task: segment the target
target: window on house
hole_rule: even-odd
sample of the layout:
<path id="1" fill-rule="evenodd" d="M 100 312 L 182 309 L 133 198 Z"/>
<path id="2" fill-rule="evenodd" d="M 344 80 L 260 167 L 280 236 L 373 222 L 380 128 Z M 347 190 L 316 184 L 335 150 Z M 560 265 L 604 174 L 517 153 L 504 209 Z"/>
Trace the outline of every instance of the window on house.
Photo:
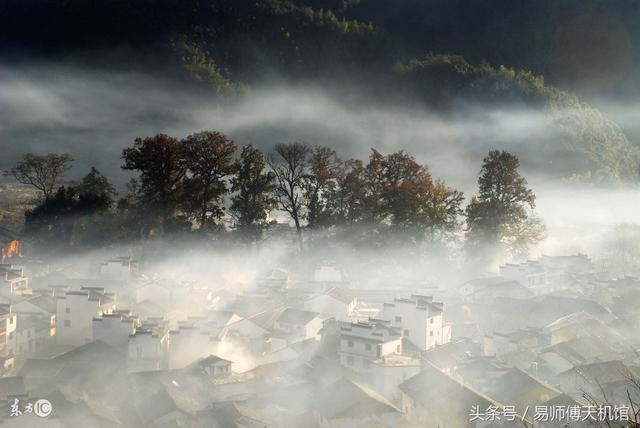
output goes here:
<path id="1" fill-rule="evenodd" d="M 70 320 L 64 320 L 64 327 L 70 327 L 71 323 L 70 324 Z"/>
<path id="2" fill-rule="evenodd" d="M 399 345 L 397 345 L 396 350 L 397 353 L 401 353 L 401 346 Z"/>
<path id="3" fill-rule="evenodd" d="M 402 322 L 402 317 L 400 316 L 395 316 L 395 321 L 398 322 Z"/>
<path id="4" fill-rule="evenodd" d="M 433 336 L 433 331 L 430 331 L 430 336 Z"/>
<path id="5" fill-rule="evenodd" d="M 70 309 L 68 306 L 65 310 L 66 314 L 69 314 L 70 313 Z"/>
<path id="6" fill-rule="evenodd" d="M 353 348 L 354 346 L 354 342 L 350 340 L 348 342 L 348 347 Z"/>
<path id="7" fill-rule="evenodd" d="M 404 332 L 404 336 L 409 337 L 410 335 L 410 334 L 409 330 L 405 329 Z"/>
<path id="8" fill-rule="evenodd" d="M 435 323 L 434 322 L 434 318 L 431 318 L 430 321 L 431 324 Z"/>
<path id="9" fill-rule="evenodd" d="M 10 317 L 9 320 L 9 324 L 12 325 L 13 323 L 13 317 Z"/>
<path id="10" fill-rule="evenodd" d="M 366 350 L 369 351 L 372 349 L 371 344 L 366 344 L 365 347 Z"/>
<path id="11" fill-rule="evenodd" d="M 354 362 L 354 358 L 350 356 L 348 357 L 347 358 L 347 364 L 351 366 L 353 366 Z"/>

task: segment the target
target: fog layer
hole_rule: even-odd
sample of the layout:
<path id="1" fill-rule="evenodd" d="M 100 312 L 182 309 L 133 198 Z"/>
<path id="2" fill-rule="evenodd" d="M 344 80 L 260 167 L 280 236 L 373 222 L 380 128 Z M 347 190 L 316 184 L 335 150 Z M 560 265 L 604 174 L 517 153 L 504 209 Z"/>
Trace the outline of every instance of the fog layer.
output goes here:
<path id="1" fill-rule="evenodd" d="M 600 236 L 618 222 L 635 222 L 639 199 L 636 191 L 617 190 L 613 192 L 566 185 L 559 176 L 545 175 L 543 163 L 535 148 L 556 143 L 560 137 L 555 134 L 551 118 L 542 111 L 511 106 L 482 108 L 462 104 L 444 116 L 417 106 L 389 105 L 371 98 L 354 96 L 346 91 L 326 90 L 316 87 L 288 86 L 282 83 L 253 88 L 250 93 L 237 100 L 217 101 L 208 94 L 161 79 L 129 73 L 108 72 L 47 65 L 14 66 L 0 65 L 0 169 L 7 169 L 26 152 L 70 152 L 76 161 L 69 178 L 80 178 L 93 165 L 100 169 L 122 190 L 129 176 L 121 168 L 120 153 L 135 137 L 166 133 L 180 137 L 205 129 L 218 130 L 234 138 L 239 145 L 254 144 L 268 152 L 276 142 L 303 141 L 335 148 L 340 156 L 366 159 L 372 146 L 386 152 L 404 149 L 428 166 L 434 175 L 465 192 L 467 198 L 474 193 L 482 156 L 490 149 L 510 150 L 520 157 L 523 175 L 527 177 L 537 196 L 538 213 L 547 224 L 547 239 L 541 251 L 593 251 L 594 236 Z M 631 122 L 627 111 L 623 126 Z"/>

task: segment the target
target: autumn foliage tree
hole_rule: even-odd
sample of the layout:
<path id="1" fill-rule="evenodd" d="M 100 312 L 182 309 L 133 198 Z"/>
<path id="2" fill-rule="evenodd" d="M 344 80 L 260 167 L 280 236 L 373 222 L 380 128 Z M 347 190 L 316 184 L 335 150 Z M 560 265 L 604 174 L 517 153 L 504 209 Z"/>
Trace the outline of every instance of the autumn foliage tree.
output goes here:
<path id="1" fill-rule="evenodd" d="M 462 193 L 445 185 L 441 180 L 434 180 L 426 167 L 418 163 L 414 158 L 402 150 L 385 156 L 373 149 L 366 171 L 368 190 L 366 207 L 372 212 L 367 216 L 380 224 L 389 226 L 392 232 L 401 234 L 414 243 L 443 239 L 447 234 L 455 230 L 462 210 L 461 206 L 463 199 Z"/>
<path id="2" fill-rule="evenodd" d="M 317 146 L 311 149 L 310 157 L 308 163 L 308 171 L 304 178 L 304 203 L 306 210 L 307 228 L 312 229 L 329 225 L 329 214 L 326 197 L 337 185 L 336 180 L 341 162 L 334 150 L 326 147 Z"/>
<path id="3" fill-rule="evenodd" d="M 401 237 L 403 241 L 416 243 L 442 241 L 457 230 L 462 209 L 463 196 L 461 192 L 447 186 L 441 180 L 434 180 L 426 167 L 420 164 L 410 155 L 402 151 L 386 155 L 372 148 L 368 163 L 365 166 L 361 160 L 351 160 L 340 164 L 336 169 L 335 177 L 327 192 L 325 205 L 330 214 L 331 225 L 348 229 L 356 234 L 355 238 L 371 242 L 372 238 L 378 245 L 392 236 Z"/>
<path id="4" fill-rule="evenodd" d="M 532 190 L 528 188 L 526 179 L 518 173 L 519 161 L 516 156 L 507 152 L 494 150 L 484 158 L 480 176 L 478 180 L 479 190 L 478 195 L 473 197 L 466 209 L 467 235 L 470 246 L 477 249 L 486 246 L 502 245 L 513 254 L 519 254 L 524 253 L 529 245 L 537 242 L 542 238 L 543 228 L 541 222 L 530 212 L 535 206 L 535 196 Z"/>
<path id="5" fill-rule="evenodd" d="M 329 213 L 331 224 L 339 227 L 351 226 L 361 221 L 365 216 L 365 210 L 364 203 L 366 196 L 366 191 L 367 184 L 364 175 L 364 165 L 362 161 L 357 159 L 350 159 L 339 164 L 335 174 L 335 185 L 327 189 L 326 196 L 326 206 Z"/>
<path id="6" fill-rule="evenodd" d="M 448 187 L 441 181 L 433 179 L 427 168 L 420 164 L 411 156 L 404 152 L 400 151 L 387 156 L 385 160 L 385 172 L 386 185 L 382 195 L 383 209 L 395 230 L 406 233 L 410 233 L 415 240 L 420 241 L 426 238 L 432 241 L 454 230 L 459 216 L 462 212 L 461 206 L 463 199 L 462 193 L 452 188 Z"/>
<path id="7" fill-rule="evenodd" d="M 184 189 L 185 165 L 183 158 L 182 144 L 178 139 L 164 134 L 158 134 L 154 136 L 135 139 L 133 146 L 123 150 L 122 155 L 124 162 L 122 168 L 126 170 L 134 170 L 139 172 L 137 195 L 139 201 L 145 205 L 148 217 L 153 216 L 158 220 L 158 224 L 162 229 L 175 216 L 181 200 L 182 193 Z"/>
<path id="8" fill-rule="evenodd" d="M 186 174 L 184 180 L 184 192 L 181 198 L 182 205 L 191 218 L 198 222 L 201 230 L 206 230 L 224 215 L 224 199 L 229 191 L 227 184 L 228 179 L 235 171 L 235 164 L 233 156 L 237 149 L 236 143 L 221 133 L 212 131 L 203 131 L 189 136 L 182 140 L 182 151 L 183 163 Z"/>
<path id="9" fill-rule="evenodd" d="M 235 173 L 231 180 L 231 192 L 232 192 L 230 212 L 234 218 L 235 228 L 242 238 L 254 242 L 260 238 L 269 213 L 274 208 L 275 202 L 271 195 L 274 185 L 274 173 L 266 170 L 266 162 L 263 153 L 251 144 L 243 148 L 240 157 L 236 162 Z"/>

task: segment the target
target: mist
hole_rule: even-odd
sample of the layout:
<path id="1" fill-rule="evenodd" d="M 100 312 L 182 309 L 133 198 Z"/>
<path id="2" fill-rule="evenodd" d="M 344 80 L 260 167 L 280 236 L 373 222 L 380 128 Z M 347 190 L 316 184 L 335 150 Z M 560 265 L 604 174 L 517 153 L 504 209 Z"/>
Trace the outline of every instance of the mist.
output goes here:
<path id="1" fill-rule="evenodd" d="M 260 411 L 241 415 L 273 426 L 305 426 L 316 413 L 329 417 L 337 406 L 332 395 L 362 396 L 378 404 L 367 408 L 367 418 L 388 427 L 401 426 L 398 414 L 407 407 L 405 395 L 458 391 L 445 403 L 435 402 L 427 421 L 463 423 L 470 407 L 487 398 L 510 405 L 512 386 L 502 389 L 486 376 L 497 374 L 498 383 L 513 376 L 538 390 L 534 405 L 565 396 L 583 405 L 577 392 L 564 383 L 563 371 L 543 358 L 565 341 L 548 332 L 549 327 L 577 316 L 598 327 L 606 323 L 607 339 L 581 331 L 566 343 L 579 342 L 587 365 L 619 356 L 629 367 L 636 363 L 634 332 L 615 315 L 619 301 L 587 301 L 593 282 L 606 281 L 609 288 L 619 287 L 623 274 L 636 272 L 610 263 L 619 254 L 620 224 L 637 228 L 640 199 L 636 188 L 593 185 L 558 175 L 564 159 L 554 159 L 553 169 L 536 154 L 536 147 L 550 145 L 562 138 L 548 112 L 522 105 L 482 105 L 458 99 L 446 113 L 418 104 L 386 103 L 377 97 L 336 85 L 326 87 L 279 81 L 257 85 L 238 99 L 220 100 L 199 89 L 164 78 L 137 74 L 45 64 L 0 67 L 0 169 L 8 169 L 25 153 L 69 152 L 76 160 L 68 178 L 80 179 L 93 164 L 123 191 L 130 174 L 121 169 L 121 152 L 137 137 L 165 133 L 179 138 L 204 129 L 224 132 L 240 145 L 253 144 L 268 153 L 276 143 L 300 141 L 334 148 L 342 158 L 367 158 L 372 147 L 388 153 L 403 149 L 428 167 L 432 175 L 463 191 L 467 200 L 476 193 L 482 159 L 490 149 L 508 150 L 520 156 L 522 174 L 536 195 L 535 213 L 545 222 L 545 236 L 526 261 L 496 258 L 493 264 L 470 270 L 436 251 L 417 257 L 404 246 L 391 243 L 384 248 L 356 248 L 346 244 L 300 252 L 291 236 L 269 238 L 255 246 L 233 246 L 222 240 L 210 245 L 201 241 L 163 238 L 135 247 L 117 245 L 76 254 L 54 254 L 44 259 L 8 267 L 30 279 L 31 295 L 6 297 L 19 311 L 39 292 L 55 301 L 56 338 L 8 372 L 24 377 L 28 399 L 46 397 L 62 410 L 71 396 L 95 409 L 105 404 L 119 410 L 134 402 L 140 414 L 122 416 L 110 407 L 95 412 L 101 417 L 130 427 L 147 416 L 139 409 L 149 407 L 148 397 L 163 397 L 153 407 L 188 418 L 220 417 L 222 407 L 237 402 Z M 360 328 L 385 338 L 396 350 L 363 366 L 375 365 L 375 376 L 354 370 L 348 336 Z M 407 303 L 421 313 L 427 309 L 440 337 L 411 346 L 416 334 L 397 325 L 402 316 L 392 311 Z M 41 377 L 35 368 L 52 360 L 88 375 L 85 385 L 59 374 Z M 500 341 L 500 334 L 524 334 L 539 340 L 519 359 Z M 100 304 L 84 314 L 92 328 L 74 336 L 64 330 L 84 321 L 73 317 L 86 302 L 72 299 L 84 294 Z M 284 322 L 292 311 L 295 317 L 311 317 L 302 336 L 295 338 Z M 322 300 L 333 293 L 348 301 L 346 312 Z M 108 383 L 92 365 L 92 360 L 106 360 Z M 219 363 L 227 365 L 222 376 L 212 367 Z M 111 330 L 112 318 L 126 326 Z M 603 265 L 611 269 L 605 276 L 598 271 Z M 574 302 L 564 301 L 566 294 L 577 296 Z M 107 384 L 106 392 L 90 385 Z M 501 288 L 516 281 L 513 291 Z M 618 352 L 608 350 L 622 342 Z"/>
<path id="2" fill-rule="evenodd" d="M 19 67 L 0 67 L 0 107 L 2 114 L 0 125 L 0 143 L 3 149 L 2 168 L 10 167 L 24 152 L 70 152 L 76 160 L 75 179 L 90 165 L 94 164 L 121 186 L 127 176 L 119 168 L 121 150 L 130 145 L 135 137 L 166 133 L 180 137 L 204 129 L 218 130 L 233 137 L 240 145 L 254 144 L 267 152 L 276 142 L 303 141 L 335 148 L 342 157 L 366 158 L 371 147 L 387 152 L 403 149 L 411 153 L 438 175 L 460 188 L 473 187 L 481 158 L 490 148 L 517 149 L 527 141 L 550 138 L 546 131 L 551 120 L 541 112 L 524 108 L 514 110 L 511 106 L 490 109 L 463 105 L 445 117 L 424 107 L 388 104 L 363 94 L 349 93 L 340 87 L 328 88 L 271 82 L 253 87 L 249 94 L 236 100 L 220 101 L 200 90 L 165 79 L 113 71 L 85 70 L 45 64 Z"/>
<path id="3" fill-rule="evenodd" d="M 535 147 L 558 143 L 561 137 L 549 114 L 542 110 L 524 106 L 498 105 L 483 106 L 460 99 L 449 112 L 442 113 L 417 104 L 387 104 L 374 97 L 335 86 L 325 87 L 288 83 L 280 80 L 254 86 L 249 93 L 232 100 L 220 100 L 202 90 L 164 78 L 112 70 L 86 69 L 56 64 L 36 64 L 16 66 L 6 64 L 0 68 L 0 169 L 9 169 L 24 153 L 69 152 L 76 160 L 68 178 L 80 179 L 91 166 L 96 166 L 122 191 L 131 174 L 121 169 L 121 153 L 136 137 L 165 133 L 179 137 L 205 129 L 222 131 L 241 145 L 252 144 L 268 153 L 276 143 L 300 141 L 334 148 L 341 157 L 367 159 L 371 147 L 386 152 L 405 150 L 427 166 L 434 176 L 463 191 L 468 199 L 478 190 L 476 182 L 482 158 L 491 149 L 509 150 L 519 156 L 524 174 L 536 194 L 536 211 L 546 224 L 546 239 L 534 254 L 573 252 L 597 253 L 604 236 L 618 223 L 637 223 L 638 193 L 635 189 L 596 187 L 569 182 L 555 173 L 563 167 L 556 163 L 552 173 L 536 153 Z M 605 109 L 620 118 L 622 128 L 633 127 L 635 110 L 601 102 Z"/>

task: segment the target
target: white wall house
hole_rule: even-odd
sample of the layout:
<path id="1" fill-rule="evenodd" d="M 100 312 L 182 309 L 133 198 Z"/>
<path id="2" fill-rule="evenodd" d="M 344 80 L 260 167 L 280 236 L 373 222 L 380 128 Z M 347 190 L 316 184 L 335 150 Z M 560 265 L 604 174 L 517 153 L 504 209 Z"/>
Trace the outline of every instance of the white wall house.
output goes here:
<path id="1" fill-rule="evenodd" d="M 323 326 L 323 322 L 316 312 L 309 311 L 292 308 L 287 308 L 277 317 L 274 323 L 273 333 L 277 336 L 286 339 L 288 344 L 303 340 L 314 338 L 318 339 L 321 330 Z"/>
<path id="2" fill-rule="evenodd" d="M 29 287 L 28 278 L 24 276 L 22 268 L 9 264 L 0 264 L 0 295 L 9 301 L 14 300 L 15 296 L 31 295 L 31 291 Z"/>
<path id="3" fill-rule="evenodd" d="M 314 271 L 314 275 L 313 280 L 317 282 L 343 282 L 343 277 L 342 272 L 338 269 L 332 266 L 322 266 Z"/>
<path id="4" fill-rule="evenodd" d="M 93 341 L 93 318 L 103 313 L 110 313 L 115 307 L 115 303 L 112 298 L 95 290 L 83 290 L 77 291 L 69 291 L 63 296 L 59 296 L 57 300 L 56 321 L 56 343 L 64 345 L 77 346 Z"/>
<path id="5" fill-rule="evenodd" d="M 507 279 L 516 281 L 532 289 L 538 289 L 542 290 L 546 283 L 546 272 L 543 266 L 539 262 L 533 261 L 527 261 L 529 262 L 518 264 L 507 264 L 499 267 L 499 269 L 502 276 Z"/>
<path id="6" fill-rule="evenodd" d="M 128 280 L 134 277 L 138 272 L 138 261 L 129 257 L 117 257 L 108 261 L 100 265 L 100 277 L 106 279 L 115 279 Z"/>
<path id="7" fill-rule="evenodd" d="M 206 331 L 201 330 L 195 326 L 182 325 L 178 329 L 169 331 L 169 368 L 171 369 L 184 367 L 199 359 L 204 358 L 217 350 L 217 345 Z"/>
<path id="8" fill-rule="evenodd" d="M 129 313 L 115 311 L 114 313 L 101 315 L 92 319 L 93 339 L 102 341 L 118 349 L 126 350 L 130 335 L 134 333 L 134 326 L 135 318 L 131 317 Z"/>
<path id="9" fill-rule="evenodd" d="M 313 296 L 308 299 L 304 302 L 304 310 L 309 311 L 316 312 L 323 315 L 326 318 L 333 318 L 339 321 L 348 321 L 350 316 L 356 308 L 357 302 L 357 297 L 344 288 L 334 287 L 324 293 Z"/>
<path id="10" fill-rule="evenodd" d="M 383 357 L 402 353 L 402 339 L 399 333 L 383 323 L 372 321 L 370 322 L 342 323 L 340 327 L 340 339 L 339 352 L 341 364 L 355 370 L 369 370 L 373 359 L 379 359 Z"/>
<path id="11" fill-rule="evenodd" d="M 343 323 L 340 329 L 340 346 L 339 350 L 341 363 L 351 369 L 364 374 L 367 381 L 378 393 L 393 402 L 400 402 L 401 394 L 397 387 L 404 381 L 420 371 L 420 362 L 416 359 L 402 355 L 402 339 L 399 333 L 381 321 L 371 320 L 369 322 Z"/>
<path id="12" fill-rule="evenodd" d="M 170 308 L 172 295 L 171 290 L 171 285 L 163 282 L 152 280 L 136 286 L 134 293 L 134 304 L 140 304 L 144 302 L 151 302 L 164 309 Z"/>
<path id="13" fill-rule="evenodd" d="M 50 316 L 38 314 L 18 314 L 16 322 L 15 338 L 15 355 L 21 357 L 38 351 L 46 346 L 51 344 L 53 338 L 51 336 L 51 324 L 52 320 Z"/>
<path id="14" fill-rule="evenodd" d="M 382 312 L 378 316 L 378 318 L 389 321 L 392 327 L 396 328 L 401 332 L 402 336 L 409 340 L 418 347 L 423 350 L 427 350 L 450 341 L 450 328 L 444 328 L 442 315 L 443 309 L 443 304 L 439 302 L 434 302 L 431 296 L 426 296 L 414 294 L 408 299 L 395 299 L 393 303 L 384 303 Z"/>
<path id="15" fill-rule="evenodd" d="M 127 361 L 127 368 L 128 372 L 136 372 L 160 370 L 166 368 L 166 357 L 168 346 L 168 334 L 162 332 L 162 328 L 158 329 L 148 326 L 142 326 L 137 328 L 128 338 Z"/>
<path id="16" fill-rule="evenodd" d="M 5 304 L 0 304 L 0 357 L 3 367 L 0 367 L 0 371 L 13 368 L 13 356 L 15 355 L 16 337 L 15 330 L 16 332 L 17 318 L 16 313 L 11 311 L 11 305 Z"/>
<path id="17" fill-rule="evenodd" d="M 201 369 L 207 375 L 212 378 L 221 378 L 228 377 L 232 372 L 232 362 L 214 355 L 210 355 L 198 361 L 193 364 L 192 363 L 192 367 Z"/>

